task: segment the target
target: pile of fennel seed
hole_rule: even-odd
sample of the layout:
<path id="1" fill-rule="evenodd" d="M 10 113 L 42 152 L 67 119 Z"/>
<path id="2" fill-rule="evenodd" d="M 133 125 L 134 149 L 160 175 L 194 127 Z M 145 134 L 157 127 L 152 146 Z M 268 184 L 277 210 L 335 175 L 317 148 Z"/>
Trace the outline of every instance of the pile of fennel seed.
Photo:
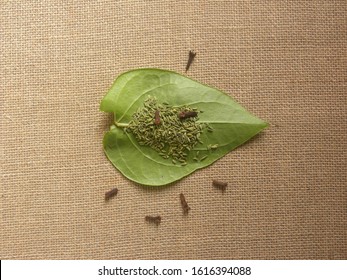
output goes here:
<path id="1" fill-rule="evenodd" d="M 143 107 L 141 107 L 133 114 L 132 119 L 125 131 L 132 133 L 140 145 L 148 146 L 156 151 L 165 159 L 171 159 L 174 164 L 186 165 L 186 161 L 188 154 L 198 143 L 202 143 L 199 138 L 206 125 L 197 123 L 199 111 L 195 108 L 191 108 L 186 106 L 177 107 L 158 103 L 156 99 L 149 97 L 144 103 Z M 181 115 L 186 113 L 189 112 L 191 116 L 184 118 Z"/>

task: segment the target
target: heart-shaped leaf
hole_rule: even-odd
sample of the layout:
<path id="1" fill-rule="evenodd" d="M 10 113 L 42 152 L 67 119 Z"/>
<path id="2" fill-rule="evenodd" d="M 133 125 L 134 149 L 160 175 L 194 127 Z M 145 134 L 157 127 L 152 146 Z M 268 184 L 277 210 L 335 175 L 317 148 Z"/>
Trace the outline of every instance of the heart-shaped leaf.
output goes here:
<path id="1" fill-rule="evenodd" d="M 127 72 L 119 76 L 101 102 L 100 110 L 114 113 L 114 124 L 104 137 L 103 142 L 104 151 L 111 162 L 122 174 L 131 180 L 145 185 L 160 186 L 176 181 L 198 169 L 208 166 L 267 127 L 267 123 L 249 113 L 229 96 L 219 90 L 206 86 L 174 72 L 157 69 L 140 69 Z M 139 143 L 133 133 L 127 130 L 135 115 L 144 105 L 149 96 L 154 98 L 159 104 L 166 104 L 171 108 L 194 107 L 199 113 L 196 124 L 206 125 L 199 137 L 199 142 L 188 152 L 184 164 L 178 164 L 170 158 L 164 157 L 150 147 Z"/>

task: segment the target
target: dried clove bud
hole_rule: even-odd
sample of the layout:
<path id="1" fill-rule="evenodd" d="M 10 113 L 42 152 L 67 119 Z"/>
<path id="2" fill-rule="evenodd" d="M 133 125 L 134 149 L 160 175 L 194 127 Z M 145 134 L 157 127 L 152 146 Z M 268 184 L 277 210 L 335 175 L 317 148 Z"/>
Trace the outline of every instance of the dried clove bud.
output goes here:
<path id="1" fill-rule="evenodd" d="M 145 220 L 151 223 L 153 223 L 157 225 L 158 226 L 160 224 L 161 220 L 161 216 L 157 215 L 159 216 L 145 216 Z"/>
<path id="2" fill-rule="evenodd" d="M 116 188 L 114 188 L 109 191 L 105 193 L 105 199 L 106 201 L 117 195 L 118 191 L 118 189 Z"/>
<path id="3" fill-rule="evenodd" d="M 178 118 L 182 120 L 183 119 L 194 117 L 195 117 L 199 114 L 195 111 L 183 111 L 179 113 L 178 114 Z"/>
<path id="4" fill-rule="evenodd" d="M 224 192 L 225 191 L 228 184 L 227 182 L 222 182 L 218 180 L 214 180 L 212 181 L 213 187 L 214 185 L 217 189 L 218 188 Z"/>
<path id="5" fill-rule="evenodd" d="M 190 50 L 189 52 L 189 56 L 185 71 L 186 72 L 189 70 L 190 66 L 192 63 L 196 55 L 196 53 Z"/>
<path id="6" fill-rule="evenodd" d="M 180 199 L 184 215 L 188 215 L 188 211 L 191 209 L 188 205 L 186 201 L 185 197 L 183 193 L 180 194 Z"/>
<path id="7" fill-rule="evenodd" d="M 156 110 L 155 113 L 154 123 L 155 125 L 159 125 L 161 123 L 160 114 L 159 110 Z"/>

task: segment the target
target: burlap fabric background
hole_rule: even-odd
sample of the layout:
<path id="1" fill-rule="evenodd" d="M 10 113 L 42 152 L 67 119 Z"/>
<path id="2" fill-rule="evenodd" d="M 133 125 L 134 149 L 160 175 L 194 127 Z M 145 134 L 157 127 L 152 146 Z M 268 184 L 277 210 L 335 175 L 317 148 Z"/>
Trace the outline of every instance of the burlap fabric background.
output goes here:
<path id="1" fill-rule="evenodd" d="M 347 170 L 346 166 L 347 114 L 347 4 L 346 0 L 286 1 L 142 1 L 138 0 L 108 1 L 2 1 L 0 18 L 1 142 L 1 224 L 0 257 L 4 259 L 345 259 L 347 255 Z M 270 127 L 258 136 L 209 167 L 166 187 L 150 188 L 137 185 L 123 177 L 106 158 L 102 149 L 102 139 L 112 120 L 111 116 L 99 111 L 99 102 L 118 75 L 127 70 L 145 67 L 157 67 L 183 73 L 190 49 L 197 51 L 197 56 L 187 76 L 227 92 L 253 113 L 271 123 Z M 225 194 L 211 187 L 211 178 L 221 178 L 230 184 Z M 192 210 L 187 217 L 183 217 L 179 199 L 179 192 L 184 193 Z M 163 220 L 159 227 L 145 223 L 144 218 L 147 214 L 160 214 Z M 105 203 L 104 192 L 116 186 L 119 190 L 117 198 Z"/>

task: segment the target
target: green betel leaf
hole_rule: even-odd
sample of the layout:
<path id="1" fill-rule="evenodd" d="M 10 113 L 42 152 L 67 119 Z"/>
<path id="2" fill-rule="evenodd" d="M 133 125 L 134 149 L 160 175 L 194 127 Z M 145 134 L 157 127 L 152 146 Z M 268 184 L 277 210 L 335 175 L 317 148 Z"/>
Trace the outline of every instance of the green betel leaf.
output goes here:
<path id="1" fill-rule="evenodd" d="M 103 146 L 107 157 L 118 170 L 129 179 L 141 184 L 155 186 L 164 185 L 176 181 L 198 169 L 206 167 L 251 138 L 262 130 L 267 127 L 267 123 L 249 113 L 229 96 L 218 90 L 201 84 L 177 73 L 158 69 L 140 69 L 127 72 L 118 77 L 105 97 L 102 99 L 100 109 L 105 112 L 110 112 L 114 114 L 114 124 L 104 137 Z"/>

